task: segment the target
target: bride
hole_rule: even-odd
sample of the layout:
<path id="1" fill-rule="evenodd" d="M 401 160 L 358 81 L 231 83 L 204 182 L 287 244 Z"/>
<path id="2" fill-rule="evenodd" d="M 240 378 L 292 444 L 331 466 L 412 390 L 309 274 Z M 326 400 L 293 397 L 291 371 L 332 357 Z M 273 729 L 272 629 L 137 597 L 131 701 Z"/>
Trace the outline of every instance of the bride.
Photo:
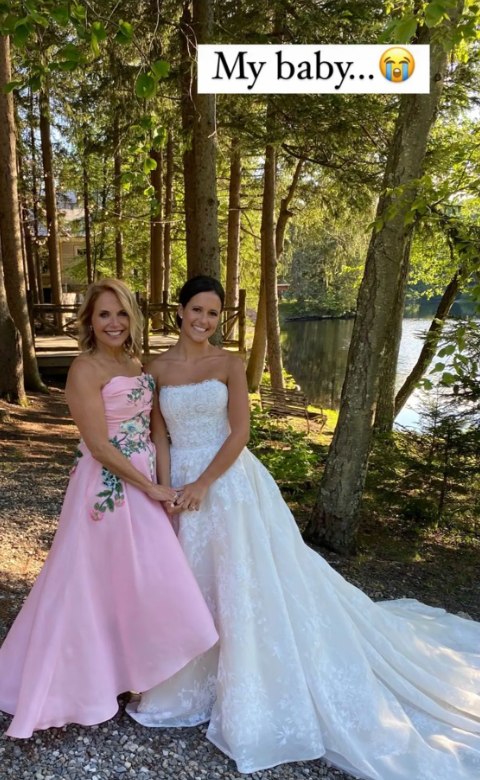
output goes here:
<path id="1" fill-rule="evenodd" d="M 223 288 L 216 280 L 203 276 L 190 279 L 181 290 L 178 314 L 182 332 L 176 345 L 149 365 L 160 394 L 160 407 L 171 437 L 171 482 L 179 493 L 169 512 L 179 514 L 179 539 L 215 621 L 221 643 L 193 661 L 169 680 L 146 692 L 128 708 L 135 719 L 148 727 L 189 726 L 209 721 L 207 738 L 236 762 L 240 772 L 249 773 L 283 763 L 323 757 L 357 777 L 372 780 L 477 780 L 480 776 L 480 624 L 405 599 L 376 604 L 332 569 L 319 555 L 304 544 L 294 520 L 270 474 L 246 448 L 249 429 L 248 394 L 241 359 L 208 343 L 218 324 L 224 300 Z M 167 485 L 168 473 L 159 477 Z"/>

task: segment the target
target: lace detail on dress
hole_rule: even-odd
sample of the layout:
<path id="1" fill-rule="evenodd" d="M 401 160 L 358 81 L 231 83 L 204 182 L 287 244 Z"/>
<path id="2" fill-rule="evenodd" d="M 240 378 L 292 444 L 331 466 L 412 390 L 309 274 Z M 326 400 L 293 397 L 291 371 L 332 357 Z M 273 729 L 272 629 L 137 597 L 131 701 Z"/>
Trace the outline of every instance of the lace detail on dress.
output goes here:
<path id="1" fill-rule="evenodd" d="M 165 386 L 160 389 L 160 405 L 162 413 L 167 423 L 172 443 L 172 447 L 180 449 L 204 448 L 217 449 L 227 437 L 230 432 L 227 413 L 228 395 L 228 387 L 218 379 L 210 379 L 197 383 L 175 386 Z M 186 424 L 185 408 L 188 408 L 188 423 Z M 192 418 L 195 422 L 192 426 Z"/>

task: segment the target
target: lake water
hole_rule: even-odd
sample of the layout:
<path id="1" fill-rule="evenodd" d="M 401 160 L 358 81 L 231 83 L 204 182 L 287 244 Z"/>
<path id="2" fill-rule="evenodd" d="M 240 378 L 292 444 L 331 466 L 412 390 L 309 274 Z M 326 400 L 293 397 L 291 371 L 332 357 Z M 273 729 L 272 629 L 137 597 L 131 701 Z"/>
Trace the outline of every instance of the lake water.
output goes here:
<path id="1" fill-rule="evenodd" d="M 346 367 L 348 351 L 354 320 L 335 320 L 301 321 L 286 322 L 282 327 L 282 348 L 285 368 L 296 380 L 311 403 L 325 408 L 338 409 Z M 397 390 L 401 386 L 415 364 L 423 345 L 423 337 L 431 323 L 431 319 L 405 319 L 403 323 L 402 338 L 397 373 Z M 428 402 L 428 395 L 434 396 L 417 389 L 396 419 L 396 425 L 416 429 L 420 428 L 420 412 Z"/>

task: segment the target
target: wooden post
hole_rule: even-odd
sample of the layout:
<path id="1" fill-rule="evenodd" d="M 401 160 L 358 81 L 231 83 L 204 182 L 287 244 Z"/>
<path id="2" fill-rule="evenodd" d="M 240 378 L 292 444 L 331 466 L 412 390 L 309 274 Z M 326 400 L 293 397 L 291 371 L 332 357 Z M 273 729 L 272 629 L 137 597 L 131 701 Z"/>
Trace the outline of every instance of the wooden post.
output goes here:
<path id="1" fill-rule="evenodd" d="M 34 350 L 35 348 L 35 333 L 34 310 L 34 293 L 32 289 L 28 289 L 27 292 L 27 301 L 28 313 L 32 335 L 32 339 Z"/>
<path id="2" fill-rule="evenodd" d="M 150 353 L 149 342 L 149 307 L 148 300 L 143 300 L 142 311 L 144 319 L 143 332 L 143 351 L 146 356 Z"/>
<path id="3" fill-rule="evenodd" d="M 168 320 L 168 301 L 169 289 L 166 287 L 162 292 L 162 313 L 164 326 L 163 328 L 163 332 L 165 335 L 169 333 Z"/>

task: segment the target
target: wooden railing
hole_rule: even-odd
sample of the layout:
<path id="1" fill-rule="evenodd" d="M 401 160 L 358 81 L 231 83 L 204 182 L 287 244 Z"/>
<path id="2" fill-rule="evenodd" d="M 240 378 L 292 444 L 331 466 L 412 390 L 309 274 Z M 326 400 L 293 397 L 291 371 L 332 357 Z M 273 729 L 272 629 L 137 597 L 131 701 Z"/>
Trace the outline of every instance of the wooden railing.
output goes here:
<path id="1" fill-rule="evenodd" d="M 150 353 L 150 335 L 157 333 L 165 335 L 180 333 L 176 319 L 178 305 L 165 303 L 156 304 L 144 302 L 142 309 L 144 318 L 143 347 L 145 355 Z M 239 305 L 235 307 L 226 307 L 222 310 L 221 321 L 222 343 L 224 347 L 236 347 L 240 353 L 245 354 L 246 348 L 246 290 L 239 290 Z"/>
<path id="2" fill-rule="evenodd" d="M 78 334 L 76 320 L 79 305 L 32 304 L 31 309 L 31 320 L 33 335 L 58 336 L 66 336 L 75 340 Z M 159 346 L 152 341 L 152 335 L 159 334 L 165 336 L 179 334 L 179 329 L 176 323 L 177 304 L 165 302 L 157 305 L 143 300 L 140 304 L 144 318 L 143 343 L 143 350 L 145 354 L 149 354 L 153 351 L 164 349 L 170 346 L 167 342 Z M 239 290 L 239 305 L 235 307 L 227 307 L 222 310 L 221 320 L 222 343 L 224 347 L 235 348 L 243 355 L 246 351 L 246 290 Z M 59 351 L 63 348 L 59 347 L 47 349 Z"/>
<path id="3" fill-rule="evenodd" d="M 48 336 L 67 336 L 76 341 L 78 335 L 77 324 L 77 313 L 80 305 L 74 304 L 57 305 L 51 304 L 33 304 L 30 308 L 30 316 L 33 335 L 34 339 L 36 334 Z"/>

